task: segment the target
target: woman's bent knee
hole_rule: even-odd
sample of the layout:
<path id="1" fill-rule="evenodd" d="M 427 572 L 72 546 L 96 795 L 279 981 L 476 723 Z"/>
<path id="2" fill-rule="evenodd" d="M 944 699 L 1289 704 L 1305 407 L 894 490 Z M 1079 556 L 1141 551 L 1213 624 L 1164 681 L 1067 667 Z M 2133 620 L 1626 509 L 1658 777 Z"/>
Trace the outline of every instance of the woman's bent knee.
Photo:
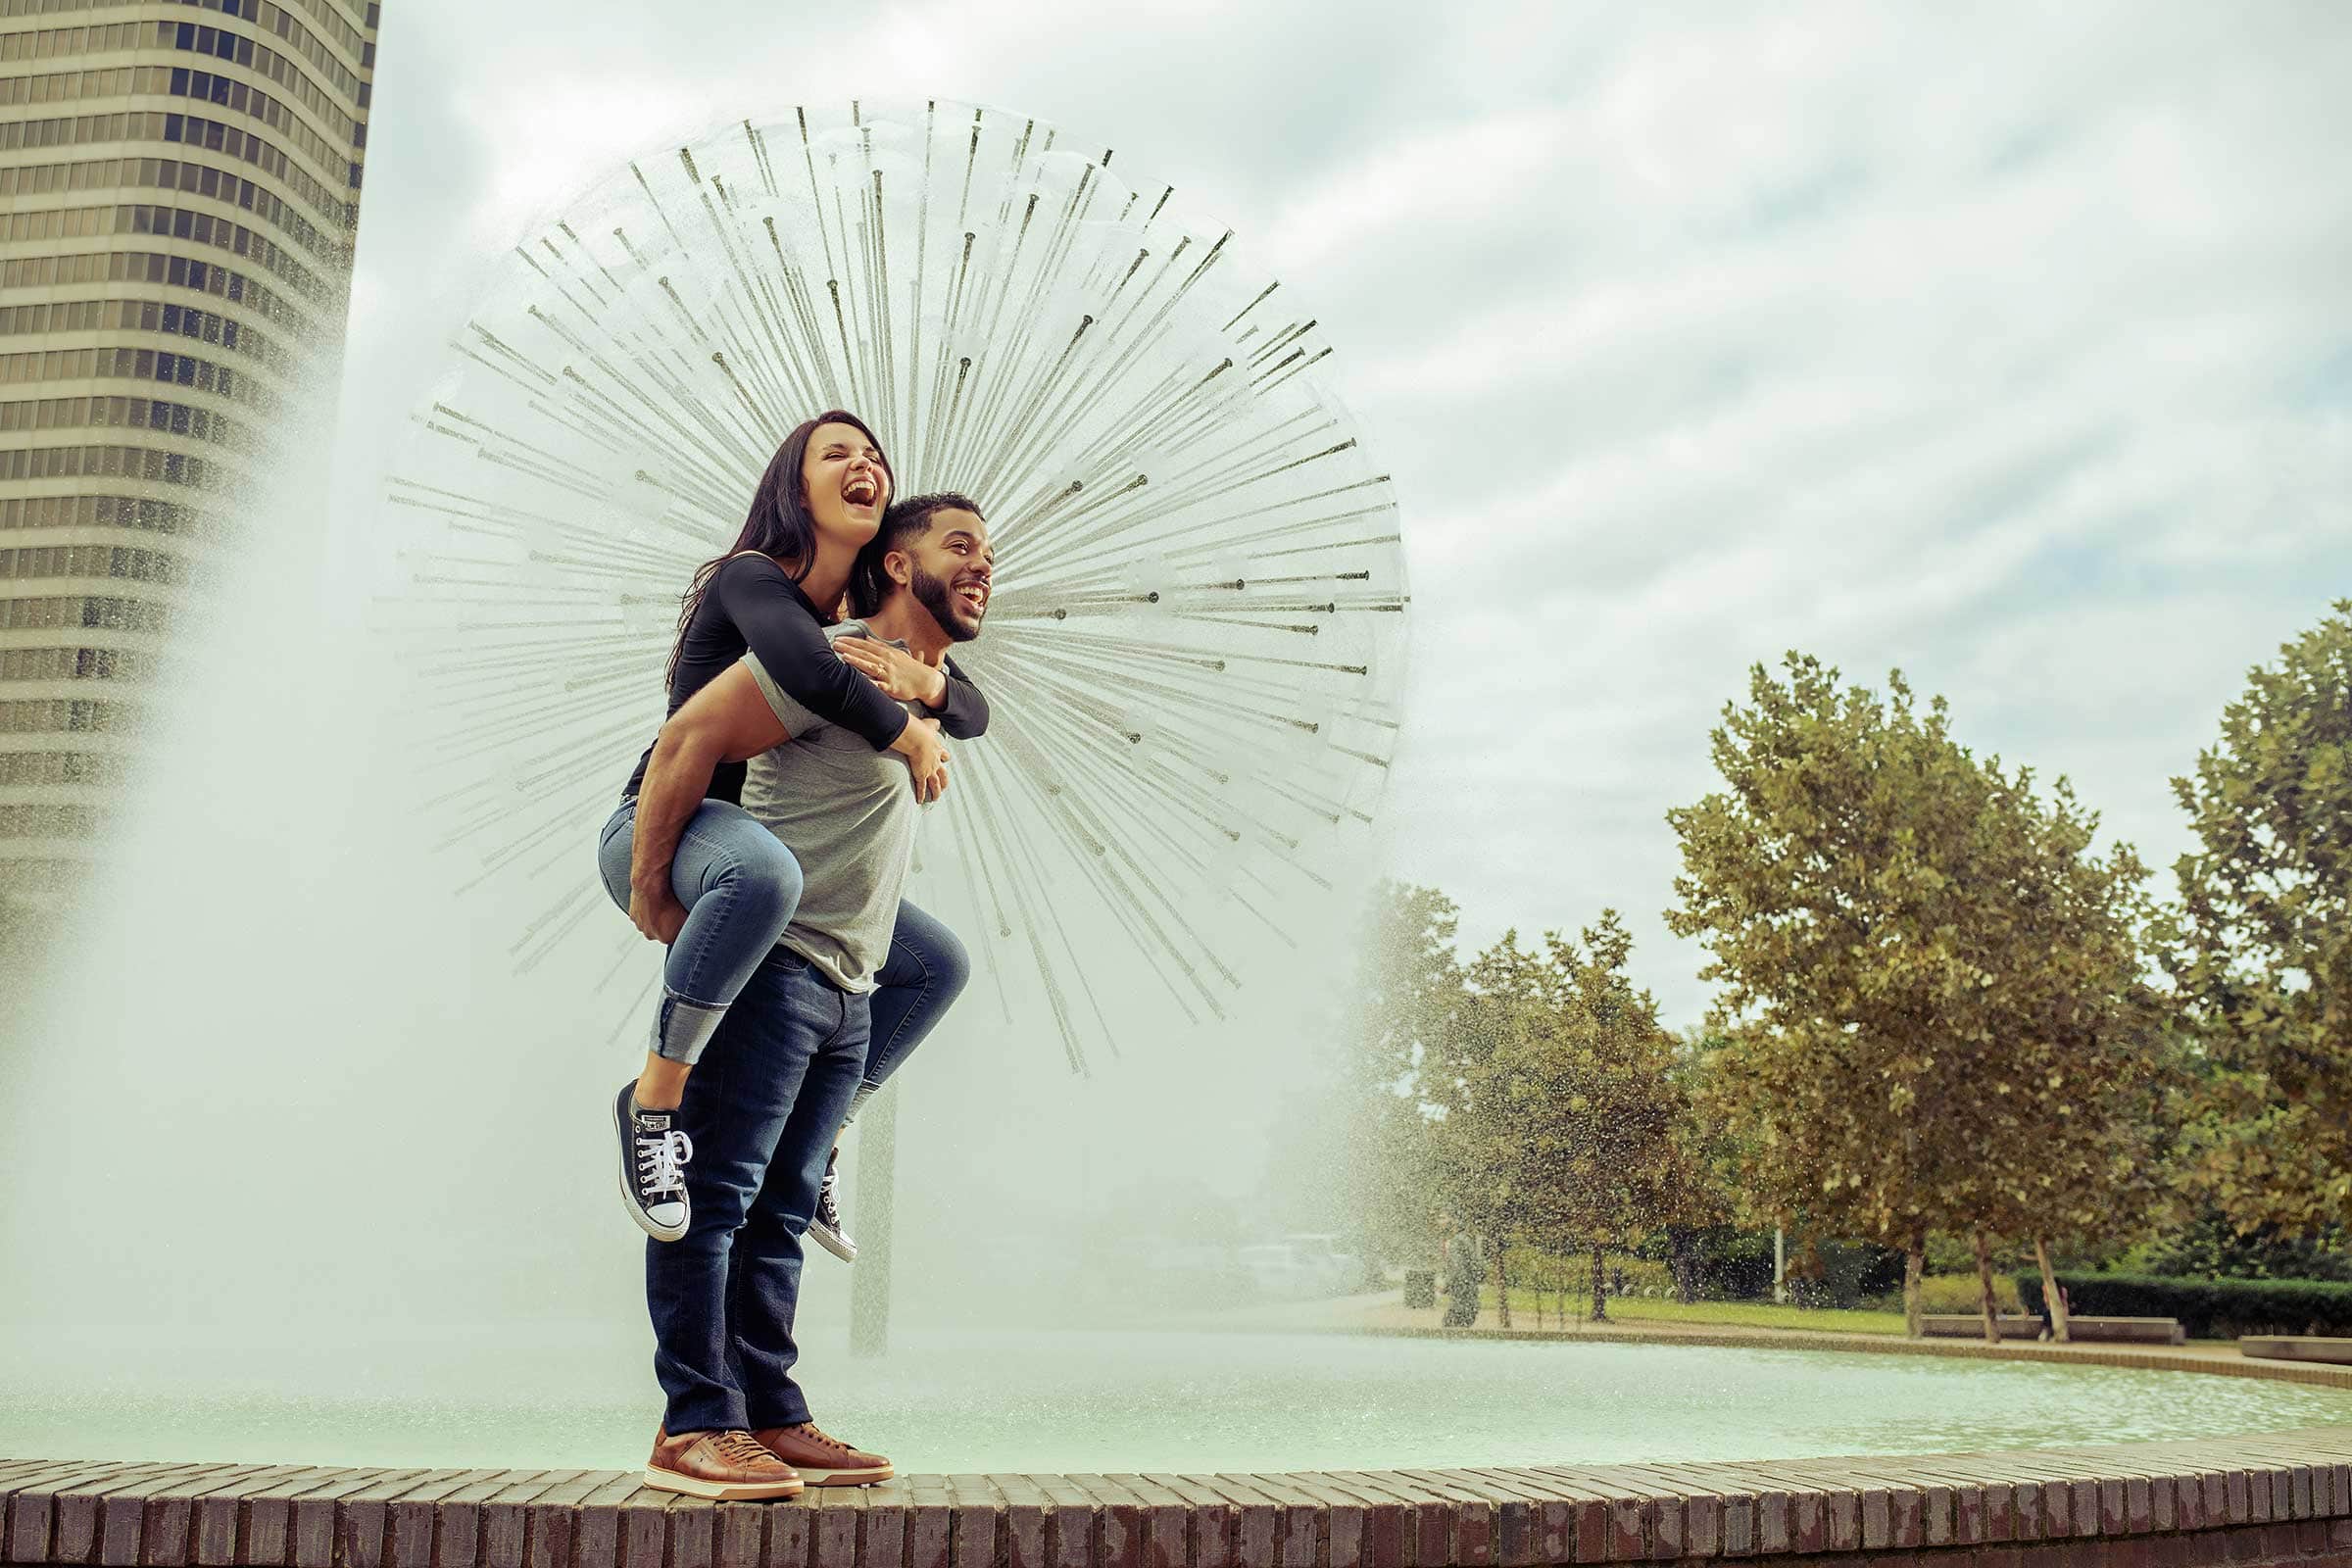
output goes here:
<path id="1" fill-rule="evenodd" d="M 904 960 L 894 957 L 891 968 L 900 972 L 883 976 L 885 985 L 918 984 L 941 1004 L 953 1000 L 967 984 L 973 966 L 960 940 L 949 927 L 911 903 L 903 901 L 893 934 L 893 952 L 904 955 Z M 904 971 L 909 962 L 920 976 Z"/>
<path id="2" fill-rule="evenodd" d="M 610 817 L 601 832 L 597 852 L 599 877 L 609 896 L 624 911 L 628 908 L 630 864 L 633 848 L 634 804 L 628 801 Z"/>
<path id="3" fill-rule="evenodd" d="M 946 998 L 951 1000 L 963 990 L 971 977 L 972 967 L 968 954 L 960 940 L 943 925 L 934 928 L 928 956 L 933 971 L 933 983 L 941 988 Z"/>
<path id="4" fill-rule="evenodd" d="M 747 834 L 720 877 L 742 918 L 762 918 L 782 930 L 797 909 L 805 886 L 802 868 L 790 850 L 762 827 L 755 839 Z"/>

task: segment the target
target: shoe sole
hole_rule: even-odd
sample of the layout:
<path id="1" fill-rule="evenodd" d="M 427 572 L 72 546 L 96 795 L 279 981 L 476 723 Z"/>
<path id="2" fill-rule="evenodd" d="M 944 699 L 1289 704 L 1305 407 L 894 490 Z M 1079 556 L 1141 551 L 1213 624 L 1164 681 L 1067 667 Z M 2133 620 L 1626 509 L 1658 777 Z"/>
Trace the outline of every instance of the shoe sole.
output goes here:
<path id="1" fill-rule="evenodd" d="M 861 1486 L 889 1480 L 895 1478 L 895 1467 L 887 1464 L 881 1466 L 853 1470 L 820 1470 L 796 1467 L 806 1485 L 813 1487 Z"/>
<path id="2" fill-rule="evenodd" d="M 716 1500 L 768 1500 L 799 1496 L 806 1483 L 800 1477 L 786 1482 L 762 1483 L 734 1483 L 706 1480 L 649 1466 L 643 1472 L 643 1480 L 649 1488 Z"/>
<path id="3" fill-rule="evenodd" d="M 624 1152 L 624 1162 L 619 1171 L 619 1185 L 625 1207 L 635 1224 L 652 1239 L 662 1242 L 675 1242 L 686 1234 L 686 1226 L 669 1229 L 658 1226 L 644 1212 L 638 1203 L 625 1159 L 625 1152 L 629 1150 L 631 1129 L 627 1123 L 625 1107 L 621 1098 L 615 1097 L 612 1108 L 615 1129 Z"/>
<path id="4" fill-rule="evenodd" d="M 857 1245 L 839 1232 L 821 1224 L 812 1222 L 807 1233 L 823 1249 L 846 1263 L 854 1263 L 858 1252 Z"/>

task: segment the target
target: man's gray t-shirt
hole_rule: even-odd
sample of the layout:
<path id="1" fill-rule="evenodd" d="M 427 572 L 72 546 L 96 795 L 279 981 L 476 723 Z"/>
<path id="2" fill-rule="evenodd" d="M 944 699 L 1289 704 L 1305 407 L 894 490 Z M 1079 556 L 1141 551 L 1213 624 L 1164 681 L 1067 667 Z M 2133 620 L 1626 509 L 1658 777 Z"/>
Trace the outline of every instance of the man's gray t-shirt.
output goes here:
<path id="1" fill-rule="evenodd" d="M 847 992 L 869 993 L 888 952 L 911 857 L 919 810 L 907 767 L 896 752 L 876 750 L 858 733 L 820 719 L 780 689 L 755 655 L 743 659 L 790 739 L 749 761 L 742 806 L 793 852 L 801 866 L 804 886 L 800 905 L 781 941 Z M 862 622 L 851 620 L 826 628 L 828 637 L 872 635 Z"/>

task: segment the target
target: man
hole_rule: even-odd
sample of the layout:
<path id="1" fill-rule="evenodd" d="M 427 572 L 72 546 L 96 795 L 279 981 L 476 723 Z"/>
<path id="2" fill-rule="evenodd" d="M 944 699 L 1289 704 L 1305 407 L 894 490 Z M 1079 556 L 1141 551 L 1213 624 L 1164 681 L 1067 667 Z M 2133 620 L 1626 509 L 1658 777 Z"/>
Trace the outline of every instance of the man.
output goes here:
<path id="1" fill-rule="evenodd" d="M 900 760 L 799 707 L 750 656 L 696 694 L 664 726 L 646 783 L 664 770 L 707 770 L 727 760 L 751 759 L 742 804 L 793 852 L 804 875 L 801 902 L 784 937 L 735 1002 L 686 1089 L 674 1129 L 694 1154 L 686 1175 L 692 1217 L 682 1239 L 648 1246 L 647 1290 L 667 1411 L 644 1478 L 654 1488 L 729 1500 L 796 1495 L 806 1485 L 862 1485 L 892 1477 L 891 1462 L 832 1438 L 817 1428 L 790 1372 L 799 1355 L 793 1333 L 803 1247 L 834 1140 L 864 1068 L 873 979 L 888 955 L 920 808 Z M 976 633 L 991 588 L 993 557 L 979 509 L 960 495 L 915 497 L 891 507 L 853 582 L 853 598 L 874 609 L 827 635 L 871 638 L 863 653 L 938 666 L 951 643 Z"/>

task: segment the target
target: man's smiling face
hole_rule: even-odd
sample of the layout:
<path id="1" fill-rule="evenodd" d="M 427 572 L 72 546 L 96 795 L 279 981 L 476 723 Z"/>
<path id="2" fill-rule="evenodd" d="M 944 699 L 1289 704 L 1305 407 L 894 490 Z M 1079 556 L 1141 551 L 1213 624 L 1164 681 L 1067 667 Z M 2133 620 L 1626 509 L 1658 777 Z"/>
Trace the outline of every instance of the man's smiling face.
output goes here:
<path id="1" fill-rule="evenodd" d="M 903 546 L 908 562 L 909 589 L 953 642 L 967 642 L 979 635 L 993 586 L 993 552 L 984 522 L 975 513 L 958 508 L 945 508 L 932 515 L 928 529 Z"/>

